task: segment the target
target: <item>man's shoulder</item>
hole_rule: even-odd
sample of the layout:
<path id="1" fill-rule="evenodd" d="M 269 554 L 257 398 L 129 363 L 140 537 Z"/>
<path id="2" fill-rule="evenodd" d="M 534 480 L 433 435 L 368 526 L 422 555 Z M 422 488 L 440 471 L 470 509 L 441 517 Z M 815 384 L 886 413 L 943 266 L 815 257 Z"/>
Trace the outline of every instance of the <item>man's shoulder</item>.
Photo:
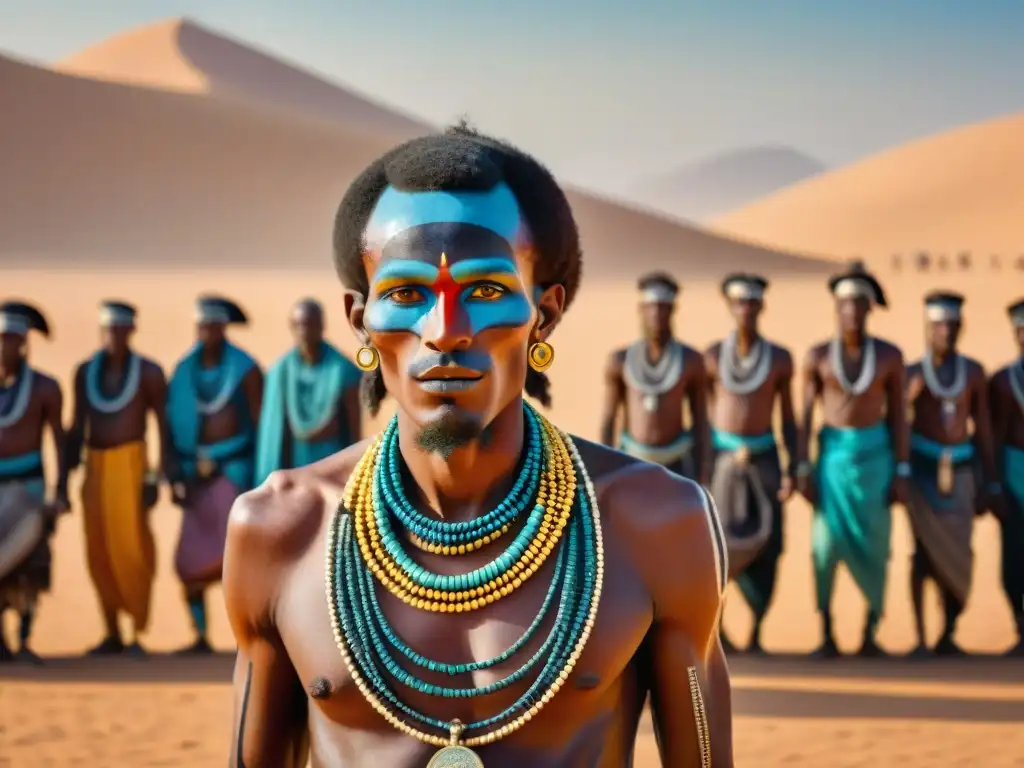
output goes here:
<path id="1" fill-rule="evenodd" d="M 62 390 L 58 379 L 49 373 L 32 368 L 32 387 L 41 393 L 46 394 L 58 393 Z"/>
<path id="2" fill-rule="evenodd" d="M 966 355 L 961 355 L 965 362 L 966 366 L 966 370 L 969 377 L 976 380 L 987 380 L 987 374 L 984 365 L 978 360 Z"/>
<path id="3" fill-rule="evenodd" d="M 157 376 L 164 377 L 165 373 L 161 364 L 154 359 L 143 355 L 139 355 L 143 375 L 152 377 Z"/>
<path id="4" fill-rule="evenodd" d="M 582 457 L 594 484 L 602 510 L 602 518 L 618 540 L 624 542 L 633 556 L 633 566 L 650 576 L 649 583 L 662 586 L 670 593 L 688 583 L 692 588 L 705 583 L 717 600 L 726 584 L 727 566 L 724 536 L 715 506 L 706 490 L 696 482 L 673 473 L 661 466 L 640 460 L 607 447 L 576 439 Z"/>
<path id="5" fill-rule="evenodd" d="M 281 554 L 288 555 L 305 549 L 319 532 L 324 516 L 334 511 L 341 503 L 345 485 L 352 471 L 369 444 L 369 440 L 351 446 L 319 462 L 302 468 L 275 471 L 259 486 L 241 495 L 232 507 L 229 524 L 229 536 L 235 546 L 251 552 L 272 549 Z"/>
<path id="6" fill-rule="evenodd" d="M 991 384 L 998 389 L 1009 388 L 1011 370 L 1014 364 L 1012 363 L 999 368 L 992 373 L 990 379 Z"/>
<path id="7" fill-rule="evenodd" d="M 793 358 L 793 354 L 790 348 L 775 341 L 768 341 L 769 346 L 773 355 L 782 361 L 792 363 Z"/>
<path id="8" fill-rule="evenodd" d="M 812 345 L 808 348 L 805 359 L 810 362 L 819 362 L 827 358 L 832 342 L 832 338 L 823 340 Z"/>
<path id="9" fill-rule="evenodd" d="M 903 359 L 903 353 L 899 346 L 888 340 L 877 336 L 873 338 L 877 354 L 881 357 Z"/>

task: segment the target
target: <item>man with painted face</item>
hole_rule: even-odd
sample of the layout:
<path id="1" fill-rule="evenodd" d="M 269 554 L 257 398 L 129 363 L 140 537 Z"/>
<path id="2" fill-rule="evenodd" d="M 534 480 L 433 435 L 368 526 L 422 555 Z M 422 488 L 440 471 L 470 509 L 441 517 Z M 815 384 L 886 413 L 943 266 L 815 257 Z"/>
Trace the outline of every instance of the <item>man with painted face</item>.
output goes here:
<path id="1" fill-rule="evenodd" d="M 649 692 L 664 765 L 732 767 L 729 679 L 716 629 L 727 562 L 713 504 L 697 484 L 650 464 L 565 434 L 524 401 L 524 393 L 549 401 L 545 371 L 555 357 L 549 337 L 578 289 L 581 258 L 577 230 L 566 198 L 548 171 L 525 153 L 461 127 L 408 142 L 377 160 L 354 181 L 338 209 L 334 250 L 351 323 L 363 345 L 355 362 L 372 374 L 366 391 L 372 409 L 385 388 L 397 401 L 397 414 L 381 434 L 309 467 L 281 472 L 238 501 L 232 513 L 225 569 L 225 599 L 239 646 L 232 765 L 304 766 L 308 748 L 314 765 L 365 767 L 512 766 L 628 765 L 643 704 Z"/>
<path id="2" fill-rule="evenodd" d="M 67 440 L 69 472 L 85 462 L 82 496 L 87 565 L 99 598 L 106 634 L 102 642 L 89 652 L 95 656 L 127 652 L 135 656 L 144 653 L 137 636 L 147 628 L 155 566 L 155 545 L 147 514 L 157 502 L 159 472 L 149 471 L 146 442 L 147 418 L 151 413 L 157 423 L 163 472 L 174 475 L 169 463 L 172 456 L 165 413 L 167 386 L 165 375 L 159 364 L 136 353 L 131 346 L 138 311 L 132 305 L 119 301 L 105 301 L 100 306 L 101 349 L 79 365 L 75 372 L 74 416 Z M 122 614 L 131 618 L 131 634 L 126 644 L 117 621 Z"/>
<path id="3" fill-rule="evenodd" d="M 773 594 L 778 560 L 782 551 L 782 505 L 792 494 L 797 453 L 797 430 L 792 401 L 793 360 L 789 351 L 762 338 L 757 325 L 769 281 L 759 275 L 735 274 L 725 277 L 721 288 L 737 326 L 727 338 L 711 345 L 705 354 L 714 463 L 711 492 L 721 513 L 729 554 L 730 577 L 735 579 L 754 616 L 754 627 L 748 650 L 761 653 L 761 628 Z M 772 423 L 776 404 L 779 409 L 788 467 L 783 473 Z M 731 646 L 723 636 L 726 649 Z"/>
<path id="4" fill-rule="evenodd" d="M 629 455 L 664 466 L 674 472 L 708 484 L 711 462 L 706 403 L 706 378 L 702 354 L 673 338 L 672 324 L 679 288 L 673 277 L 663 273 L 652 273 L 639 278 L 640 314 L 643 338 L 626 348 L 615 351 L 609 359 L 606 370 L 605 398 L 601 426 L 601 439 L 606 446 L 616 445 L 616 424 L 621 410 L 623 423 L 617 438 L 618 447 Z M 684 429 L 684 412 L 689 408 L 691 429 Z"/>
<path id="5" fill-rule="evenodd" d="M 873 306 L 887 307 L 882 286 L 857 262 L 847 272 L 832 277 L 828 284 L 835 301 L 838 329 L 832 339 L 814 346 L 808 353 L 803 366 L 804 404 L 797 476 L 798 488 L 816 510 L 811 531 L 818 609 L 822 617 L 824 640 L 817 653 L 828 658 L 839 653 L 833 634 L 830 607 L 837 565 L 843 562 L 869 604 L 860 654 L 881 655 L 875 634 L 883 613 L 891 529 L 891 502 L 906 503 L 910 468 L 905 402 L 905 373 L 902 354 L 897 347 L 867 333 L 866 323 Z M 821 402 L 823 425 L 818 437 L 817 465 L 809 460 L 815 405 Z"/>
<path id="6" fill-rule="evenodd" d="M 911 586 L 918 640 L 917 655 L 927 653 L 923 614 L 923 589 L 926 578 L 934 581 L 942 594 L 946 625 L 933 651 L 941 655 L 957 655 L 962 653 L 954 638 L 956 622 L 965 605 L 970 590 L 973 567 L 971 540 L 979 493 L 976 468 L 979 460 L 987 483 L 985 493 L 1000 510 L 1001 493 L 995 464 L 985 371 L 978 362 L 959 353 L 957 345 L 962 325 L 963 296 L 955 293 L 934 292 L 925 297 L 926 354 L 907 368 L 907 402 L 912 411 L 910 444 L 912 473 L 908 509 L 916 543 L 911 572 Z"/>
<path id="7" fill-rule="evenodd" d="M 306 466 L 341 450 L 359 439 L 361 417 L 359 392 L 360 370 L 333 346 L 324 340 L 324 311 L 320 303 L 308 297 L 298 302 L 291 312 L 290 325 L 296 345 L 267 372 L 258 436 L 254 485 L 260 485 L 274 470 Z"/>
<path id="8" fill-rule="evenodd" d="M 209 653 L 205 592 L 208 586 L 221 580 L 229 512 L 237 496 L 253 487 L 255 437 L 262 401 L 263 375 L 254 358 L 226 338 L 227 326 L 247 324 L 247 316 L 237 304 L 223 297 L 203 296 L 196 301 L 197 343 L 176 366 L 169 384 L 167 414 L 175 456 L 171 481 L 175 500 L 184 512 L 175 561 L 197 637 L 194 644 L 183 650 L 188 653 Z"/>
<path id="9" fill-rule="evenodd" d="M 1004 590 L 1011 605 L 1018 633 L 1018 642 L 1010 653 L 1015 656 L 1024 657 L 1024 298 L 1008 307 L 1008 311 L 1018 350 L 1018 359 L 996 372 L 990 381 L 989 388 L 997 466 L 1001 474 L 1004 489 L 1001 521 L 1002 531 L 1002 578 Z"/>
<path id="10" fill-rule="evenodd" d="M 51 333 L 47 321 L 38 309 L 26 303 L 9 301 L 0 305 L 0 662 L 16 658 L 38 664 L 40 660 L 30 647 L 30 637 L 40 594 L 49 590 L 51 577 L 51 554 L 49 538 L 54 529 L 56 516 L 67 511 L 67 472 L 64 459 L 65 437 L 61 421 L 63 403 L 61 388 L 56 380 L 30 366 L 27 357 L 28 334 L 34 331 L 47 338 Z M 52 502 L 46 503 L 42 441 L 45 428 L 50 429 L 59 460 Z M 18 612 L 20 620 L 18 654 L 13 656 L 4 636 L 4 617 L 9 609 Z"/>

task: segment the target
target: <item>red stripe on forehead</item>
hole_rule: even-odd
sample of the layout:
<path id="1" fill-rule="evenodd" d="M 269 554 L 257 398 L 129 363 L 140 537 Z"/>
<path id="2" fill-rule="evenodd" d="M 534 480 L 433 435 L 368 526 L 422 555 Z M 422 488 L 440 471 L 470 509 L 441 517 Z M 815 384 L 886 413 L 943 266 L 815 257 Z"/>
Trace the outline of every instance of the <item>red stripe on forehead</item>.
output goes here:
<path id="1" fill-rule="evenodd" d="M 461 287 L 452 277 L 448 266 L 446 254 L 442 252 L 438 276 L 431 287 L 434 292 L 441 307 L 442 318 L 446 327 L 450 326 L 454 321 L 459 292 Z"/>

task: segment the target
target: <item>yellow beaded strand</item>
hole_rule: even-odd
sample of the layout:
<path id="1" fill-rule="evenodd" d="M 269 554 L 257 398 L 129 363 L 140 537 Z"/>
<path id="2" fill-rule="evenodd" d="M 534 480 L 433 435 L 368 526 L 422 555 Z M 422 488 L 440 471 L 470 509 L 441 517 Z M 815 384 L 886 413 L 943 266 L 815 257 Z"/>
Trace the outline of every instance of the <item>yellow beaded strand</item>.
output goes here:
<path id="1" fill-rule="evenodd" d="M 355 482 L 353 518 L 355 534 L 364 562 L 386 589 L 404 602 L 424 611 L 461 613 L 477 610 L 512 593 L 539 570 L 556 546 L 570 518 L 576 487 L 576 476 L 571 457 L 556 430 L 545 421 L 553 449 L 548 471 L 542 479 L 537 501 L 547 509 L 539 533 L 519 560 L 505 573 L 476 588 L 457 591 L 434 590 L 414 583 L 389 556 L 379 540 L 372 503 L 372 483 L 376 461 L 371 460 L 361 465 L 353 475 Z M 549 488 L 553 488 L 553 494 L 549 497 Z"/>
<path id="2" fill-rule="evenodd" d="M 463 740 L 461 744 L 468 747 L 486 745 L 507 737 L 531 721 L 558 692 L 568 679 L 582 654 L 595 624 L 603 588 L 604 554 L 601 520 L 595 489 L 574 443 L 569 435 L 558 431 L 559 436 L 567 448 L 575 464 L 579 466 L 585 490 L 589 499 L 594 526 L 596 558 L 596 579 L 589 613 L 579 640 L 559 675 L 531 708 L 505 725 L 493 731 Z M 334 638 L 347 669 L 358 689 L 372 708 L 397 730 L 431 746 L 444 747 L 449 745 L 451 738 L 422 731 L 403 721 L 378 699 L 360 673 L 350 654 L 333 601 L 331 577 L 335 570 L 337 558 L 338 517 L 327 536 L 325 584 Z M 367 454 L 373 451 L 372 445 Z"/>

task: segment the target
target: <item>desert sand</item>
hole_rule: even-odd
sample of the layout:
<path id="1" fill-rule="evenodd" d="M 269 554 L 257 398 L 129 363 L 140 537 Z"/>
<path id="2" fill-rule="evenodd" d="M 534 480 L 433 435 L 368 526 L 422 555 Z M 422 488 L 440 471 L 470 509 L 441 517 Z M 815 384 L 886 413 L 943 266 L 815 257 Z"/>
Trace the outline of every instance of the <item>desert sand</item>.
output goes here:
<path id="1" fill-rule="evenodd" d="M 988 260 L 990 254 L 1000 254 L 1006 262 L 1024 255 L 1024 188 L 1016 181 L 1024 169 L 1024 114 L 1018 113 L 919 139 L 808 180 L 712 220 L 714 230 L 772 247 L 798 252 L 885 259 L 894 254 L 914 254 L 923 251 L 950 256 L 964 251 L 973 252 L 976 260 Z"/>
<path id="2" fill-rule="evenodd" d="M 169 367 L 192 342 L 191 302 L 199 291 L 227 293 L 245 305 L 254 322 L 234 335 L 265 364 L 289 344 L 285 322 L 287 308 L 300 295 L 315 295 L 328 305 L 329 336 L 345 350 L 355 350 L 341 313 L 341 291 L 329 267 L 332 212 L 352 174 L 394 140 L 390 132 L 420 129 L 384 112 L 388 109 L 189 24 L 162 24 L 129 34 L 62 63 L 60 72 L 0 57 L 0 295 L 36 301 L 50 316 L 55 337 L 32 339 L 32 364 L 67 381 L 75 364 L 95 350 L 98 301 L 119 296 L 140 306 L 138 349 Z M 1024 707 L 1024 666 L 993 657 L 935 664 L 885 660 L 823 664 L 793 658 L 818 644 L 809 555 L 809 509 L 794 501 L 788 509 L 778 597 L 765 627 L 765 642 L 780 658 L 734 660 L 736 765 L 827 767 L 893 764 L 934 768 L 935 765 L 1021 766 L 1024 734 L 1012 717 Z M 596 437 L 603 355 L 636 334 L 633 280 L 642 269 L 670 268 L 685 285 L 676 330 L 687 342 L 702 346 L 730 329 L 716 280 L 734 268 L 757 270 L 772 278 L 764 333 L 801 353 L 833 326 L 825 276 L 836 264 L 751 246 L 577 190 L 570 191 L 587 252 L 583 293 L 555 336 L 553 419 L 571 432 Z M 230 730 L 231 637 L 215 590 L 211 617 L 214 644 L 226 652 L 205 662 L 159 657 L 142 662 L 57 658 L 48 667 L 0 669 L 0 766 L 223 766 Z M 1003 308 L 1018 288 L 995 273 L 880 275 L 892 294 L 893 310 L 876 313 L 871 328 L 917 355 L 922 353 L 920 300 L 926 289 L 951 284 L 969 296 L 964 347 L 991 368 L 1014 354 Z M 60 522 L 53 592 L 44 599 L 34 638 L 39 651 L 51 657 L 73 657 L 98 640 L 102 626 L 85 565 L 79 508 Z M 958 638 L 971 651 L 996 654 L 1013 639 L 1010 615 L 998 585 L 998 531 L 992 519 L 980 519 L 975 533 L 976 586 Z M 185 644 L 191 637 L 171 560 L 181 513 L 165 500 L 151 513 L 160 548 L 153 621 L 143 640 L 152 650 L 163 653 Z M 910 539 L 903 511 L 897 510 L 889 598 L 880 640 L 896 654 L 912 645 L 907 581 Z M 845 650 L 856 646 L 863 603 L 848 579 L 841 579 L 836 598 L 840 640 Z M 732 591 L 726 606 L 725 627 L 742 641 L 749 629 L 749 615 Z M 657 766 L 654 742 L 648 726 L 643 731 L 635 764 Z M 938 633 L 938 611 L 930 611 L 930 633 Z M 848 248 L 821 249 L 835 259 Z"/>
<path id="3" fill-rule="evenodd" d="M 923 663 L 893 660 L 824 664 L 790 659 L 735 659 L 736 765 L 753 767 L 782 765 L 847 766 L 878 764 L 1011 766 L 1024 754 L 1024 734 L 1011 720 L 1024 704 L 1024 665 L 1000 659 Z M 11 755 L 11 766 L 144 765 L 219 766 L 226 755 L 230 718 L 229 658 L 205 664 L 166 659 L 95 666 L 79 661 L 60 661 L 41 671 L 23 668 L 0 671 L 0 722 L 0 755 Z M 141 312 L 137 347 L 169 367 L 192 341 L 191 300 L 198 291 L 215 290 L 239 298 L 254 320 L 234 337 L 266 364 L 287 347 L 286 312 L 295 297 L 311 293 L 327 303 L 330 338 L 351 353 L 355 347 L 341 314 L 340 291 L 327 264 L 320 270 L 277 272 L 253 270 L 128 272 L 94 271 L 8 271 L 3 274 L 6 294 L 30 297 L 46 308 L 56 331 L 52 341 L 33 340 L 31 352 L 35 365 L 65 379 L 97 343 L 96 303 L 113 294 L 138 302 Z M 602 360 L 607 348 L 630 341 L 635 331 L 633 286 L 590 275 L 577 302 L 553 339 L 559 359 L 552 371 L 555 402 L 551 415 L 561 425 L 587 438 L 596 437 Z M 54 590 L 43 602 L 36 633 L 38 650 L 53 656 L 76 655 L 100 638 L 101 624 L 86 569 L 78 508 L 59 525 Z M 786 550 L 781 567 L 778 598 L 765 626 L 765 642 L 775 653 L 805 653 L 818 643 L 809 554 L 809 509 L 794 501 L 787 510 Z M 1014 639 L 1008 610 L 998 584 L 998 529 L 987 517 L 975 529 L 976 583 L 958 638 L 971 651 L 991 653 L 1005 649 Z M 830 300 L 822 279 L 789 278 L 770 288 L 764 333 L 791 345 L 798 354 L 830 330 Z M 153 623 L 143 641 L 155 651 L 170 651 L 190 640 L 188 620 L 172 570 L 172 554 L 181 514 L 166 500 L 152 514 L 160 552 Z M 1012 288 L 985 277 L 956 277 L 956 285 L 972 297 L 963 347 L 992 367 L 1011 355 L 1010 335 L 1001 310 Z M 887 613 L 880 640 L 895 653 L 912 647 L 908 577 L 910 540 L 904 513 L 897 509 Z M 909 356 L 921 353 L 920 297 L 937 282 L 905 276 L 886 278 L 894 308 L 871 319 L 874 331 L 903 345 Z M 679 335 L 700 346 L 729 330 L 727 315 L 713 284 L 687 283 L 677 322 Z M 836 597 L 841 645 L 854 650 L 864 606 L 850 581 L 843 578 Z M 743 642 L 750 622 L 739 596 L 730 592 L 725 627 Z M 217 647 L 230 650 L 232 641 L 216 591 L 211 621 Z M 646 729 L 637 750 L 637 766 L 658 766 L 650 731 Z M 937 603 L 928 620 L 933 637 L 939 630 Z"/>

